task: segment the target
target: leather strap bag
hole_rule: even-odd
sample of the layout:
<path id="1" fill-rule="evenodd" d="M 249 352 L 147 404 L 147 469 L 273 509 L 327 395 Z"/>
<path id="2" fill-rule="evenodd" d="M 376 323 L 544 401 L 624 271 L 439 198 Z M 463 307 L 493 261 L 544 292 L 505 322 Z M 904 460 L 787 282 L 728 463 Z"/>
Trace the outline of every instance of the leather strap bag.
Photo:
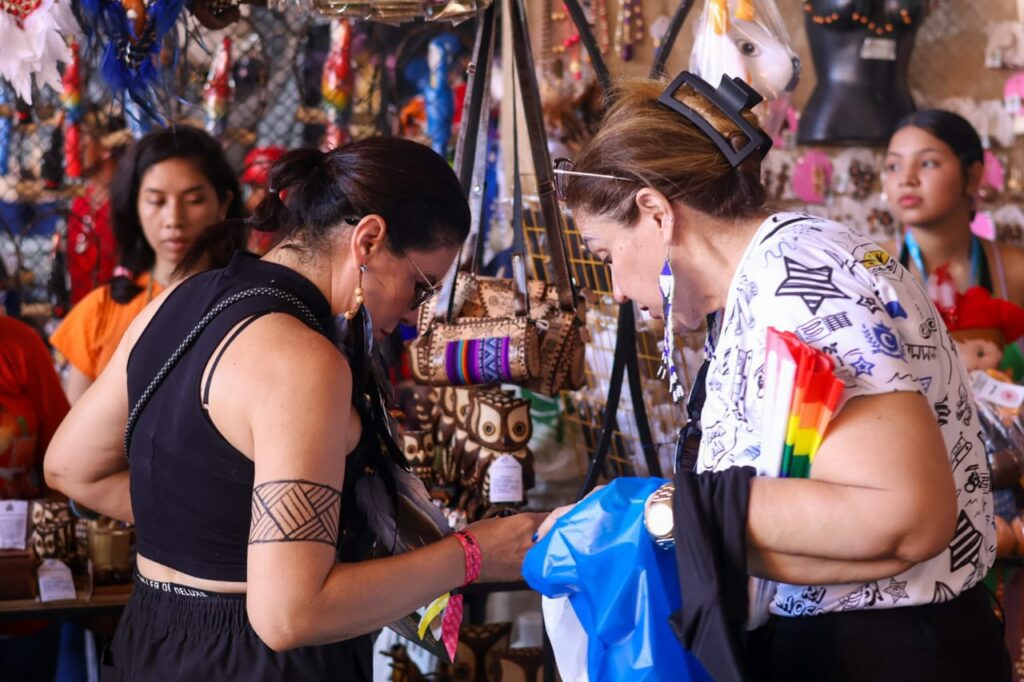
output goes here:
<path id="1" fill-rule="evenodd" d="M 563 235 L 563 216 L 554 193 L 553 174 L 543 126 L 543 118 L 525 18 L 521 3 L 512 3 L 511 17 L 517 79 L 520 84 L 531 154 L 536 171 L 538 193 L 553 281 L 530 280 L 527 275 L 522 193 L 518 152 L 518 115 L 513 118 L 513 146 L 515 150 L 512 268 L 512 279 L 483 277 L 453 269 L 439 293 L 421 308 L 418 320 L 419 336 L 411 345 L 412 373 L 418 382 L 436 386 L 457 386 L 514 383 L 544 395 L 555 395 L 564 389 L 578 389 L 584 384 L 585 302 L 570 276 Z M 475 108 L 476 101 L 486 102 L 488 65 L 494 47 L 478 39 L 477 51 L 464 126 L 476 110 L 480 112 L 476 139 L 486 128 L 488 107 Z M 474 210 L 474 228 L 470 238 L 475 237 L 474 269 L 479 266 L 482 253 L 476 197 L 482 183 L 465 181 L 468 172 L 479 178 L 482 162 L 468 171 L 467 155 L 475 151 L 462 144 L 456 159 Z"/>

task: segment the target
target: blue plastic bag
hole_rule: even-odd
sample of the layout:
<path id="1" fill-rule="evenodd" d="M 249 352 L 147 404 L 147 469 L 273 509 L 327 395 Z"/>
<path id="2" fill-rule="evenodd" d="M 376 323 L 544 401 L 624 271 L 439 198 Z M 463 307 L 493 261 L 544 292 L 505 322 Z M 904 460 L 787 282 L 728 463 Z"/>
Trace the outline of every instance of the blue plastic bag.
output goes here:
<path id="1" fill-rule="evenodd" d="M 567 596 L 588 637 L 588 673 L 590 682 L 612 682 L 711 681 L 696 658 L 684 650 L 670 627 L 668 617 L 682 606 L 674 552 L 657 548 L 643 525 L 643 508 L 647 496 L 667 481 L 655 478 L 618 478 L 585 499 L 557 522 L 551 531 L 528 552 L 521 572 L 532 588 L 548 597 Z"/>

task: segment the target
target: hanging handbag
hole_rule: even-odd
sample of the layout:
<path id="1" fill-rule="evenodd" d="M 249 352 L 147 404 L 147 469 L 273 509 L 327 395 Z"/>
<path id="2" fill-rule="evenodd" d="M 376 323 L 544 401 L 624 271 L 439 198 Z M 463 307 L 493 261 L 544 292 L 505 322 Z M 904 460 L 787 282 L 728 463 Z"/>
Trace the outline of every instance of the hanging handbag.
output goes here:
<path id="1" fill-rule="evenodd" d="M 522 192 L 518 159 L 518 118 L 513 107 L 513 146 L 516 152 L 513 207 L 512 279 L 482 277 L 472 273 L 451 272 L 440 292 L 421 308 L 418 320 L 419 337 L 411 344 L 412 372 L 416 381 L 436 386 L 457 386 L 514 383 L 544 395 L 557 395 L 561 390 L 581 388 L 584 382 L 584 356 L 586 336 L 584 298 L 570 277 L 563 235 L 563 217 L 553 190 L 551 163 L 544 134 L 543 118 L 523 8 L 512 7 L 511 16 L 516 72 L 522 87 L 522 96 L 544 225 L 545 240 L 554 281 L 530 280 L 527 275 Z M 477 192 L 481 183 L 465 181 L 468 166 L 465 146 L 456 164 L 464 179 L 464 186 Z M 472 87 L 483 91 L 487 83 L 485 61 L 478 61 Z M 480 130 L 486 130 L 487 106 L 480 107 Z M 476 238 L 474 264 L 480 263 L 481 240 Z M 474 236 L 479 234 L 479 211 L 474 211 Z M 480 163 L 470 172 L 479 171 Z"/>

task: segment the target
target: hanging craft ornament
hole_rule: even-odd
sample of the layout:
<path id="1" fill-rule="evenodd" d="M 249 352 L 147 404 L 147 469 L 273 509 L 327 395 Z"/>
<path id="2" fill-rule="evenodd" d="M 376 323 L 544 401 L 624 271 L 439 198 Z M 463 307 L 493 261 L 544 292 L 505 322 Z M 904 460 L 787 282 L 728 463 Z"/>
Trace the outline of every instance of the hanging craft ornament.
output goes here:
<path id="1" fill-rule="evenodd" d="M 434 38 L 429 44 L 427 60 L 429 69 L 429 78 L 424 91 L 424 95 L 427 124 L 427 131 L 433 150 L 444 158 L 448 158 L 449 144 L 455 107 L 449 76 L 456 54 L 460 47 L 460 43 L 456 35 L 445 33 Z"/>
<path id="2" fill-rule="evenodd" d="M 492 0 L 357 0 L 353 1 L 341 0 L 312 0 L 312 6 L 319 13 L 326 16 L 346 17 L 351 19 L 372 21 L 394 25 L 415 21 L 449 21 L 453 23 L 459 23 L 480 14 L 490 6 Z"/>
<path id="3" fill-rule="evenodd" d="M 61 78 L 57 63 L 68 63 L 72 55 L 63 36 L 74 37 L 81 33 L 70 6 L 70 0 L 0 0 L 0 35 L 3 39 L 3 47 L 0 51 L 0 77 L 10 83 L 17 95 L 30 104 L 32 100 L 32 83 L 34 77 L 38 86 L 46 85 L 57 91 L 61 89 Z"/>
<path id="4" fill-rule="evenodd" d="M 824 204 L 831 188 L 833 175 L 833 166 L 827 154 L 816 150 L 812 150 L 803 155 L 797 163 L 794 171 L 793 184 L 794 192 L 801 201 L 811 204 Z"/>
<path id="5" fill-rule="evenodd" d="M 354 81 L 354 73 L 352 68 L 351 49 L 353 34 L 352 20 L 345 18 L 341 18 L 332 22 L 330 48 L 325 63 L 321 82 L 322 100 L 328 121 L 324 139 L 321 147 L 325 152 L 348 143 L 351 138 L 349 127 L 352 114 Z"/>
<path id="6" fill-rule="evenodd" d="M 723 75 L 741 78 L 752 87 L 767 101 L 780 98 L 795 89 L 800 75 L 800 61 L 796 54 L 778 9 L 772 0 L 709 0 L 698 22 L 696 37 L 690 59 L 690 70 L 709 83 L 718 83 Z"/>
<path id="7" fill-rule="evenodd" d="M 4 176 L 8 174 L 9 170 L 10 148 L 11 134 L 13 126 L 13 98 L 10 93 L 8 86 L 0 79 L 0 176 Z"/>
<path id="8" fill-rule="evenodd" d="M 65 127 L 64 142 L 65 166 L 65 174 L 71 178 L 82 178 L 80 143 L 80 125 L 83 115 L 80 74 L 79 51 L 77 42 L 72 42 L 70 47 L 71 53 L 71 59 L 66 67 L 62 78 L 63 86 L 61 101 L 65 114 L 64 123 Z"/>
<path id="9" fill-rule="evenodd" d="M 230 104 L 234 96 L 235 86 L 232 74 L 232 42 L 230 37 L 224 37 L 214 56 L 203 91 L 203 98 L 205 113 L 205 127 L 208 133 L 215 137 L 223 136 L 227 129 L 227 123 Z"/>
<path id="10" fill-rule="evenodd" d="M 155 105 L 155 91 L 162 74 L 160 62 L 175 63 L 175 54 L 164 60 L 157 59 L 165 39 L 184 16 L 186 0 L 153 0 L 148 3 L 138 0 L 80 0 L 84 32 L 89 36 L 91 49 L 102 54 L 100 70 L 103 81 L 116 97 L 124 98 L 129 127 L 133 127 L 132 118 L 137 125 L 137 133 L 149 126 L 152 120 L 160 121 Z"/>
<path id="11" fill-rule="evenodd" d="M 673 329 L 673 300 L 675 293 L 675 282 L 668 254 L 667 255 L 659 277 L 659 286 L 663 301 L 663 311 L 664 333 L 662 344 L 662 361 L 658 376 L 662 379 L 668 378 L 669 386 L 669 393 L 672 400 L 677 403 L 685 397 L 685 389 L 679 375 L 678 368 L 675 361 L 675 335 Z"/>

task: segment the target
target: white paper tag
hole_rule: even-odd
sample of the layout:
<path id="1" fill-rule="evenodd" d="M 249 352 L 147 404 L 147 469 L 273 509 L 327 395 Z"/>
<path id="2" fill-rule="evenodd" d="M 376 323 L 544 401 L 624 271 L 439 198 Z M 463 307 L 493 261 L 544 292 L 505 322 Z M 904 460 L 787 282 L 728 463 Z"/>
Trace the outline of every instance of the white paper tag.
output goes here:
<path id="1" fill-rule="evenodd" d="M 500 503 L 517 503 L 523 501 L 523 481 L 522 466 L 514 456 L 505 454 L 498 457 L 491 465 L 489 469 L 490 485 L 490 500 L 491 504 Z"/>
<path id="2" fill-rule="evenodd" d="M 23 500 L 7 500 L 0 503 L 0 549 L 12 549 L 25 550 L 28 531 L 27 525 L 28 513 L 28 502 Z"/>
<path id="3" fill-rule="evenodd" d="M 42 602 L 47 602 L 76 599 L 76 593 L 71 570 L 62 562 L 56 559 L 46 559 L 37 570 L 40 598 Z"/>
<path id="4" fill-rule="evenodd" d="M 864 40 L 861 48 L 860 55 L 861 59 L 868 60 L 895 61 L 897 56 L 897 44 L 896 40 L 889 38 L 879 38 L 869 37 Z"/>
<path id="5" fill-rule="evenodd" d="M 973 391 L 976 399 L 986 401 L 996 405 L 1010 409 L 1019 409 L 1024 402 L 1024 386 L 1020 386 L 1010 383 L 997 380 L 982 371 L 976 371 L 971 374 Z"/>

